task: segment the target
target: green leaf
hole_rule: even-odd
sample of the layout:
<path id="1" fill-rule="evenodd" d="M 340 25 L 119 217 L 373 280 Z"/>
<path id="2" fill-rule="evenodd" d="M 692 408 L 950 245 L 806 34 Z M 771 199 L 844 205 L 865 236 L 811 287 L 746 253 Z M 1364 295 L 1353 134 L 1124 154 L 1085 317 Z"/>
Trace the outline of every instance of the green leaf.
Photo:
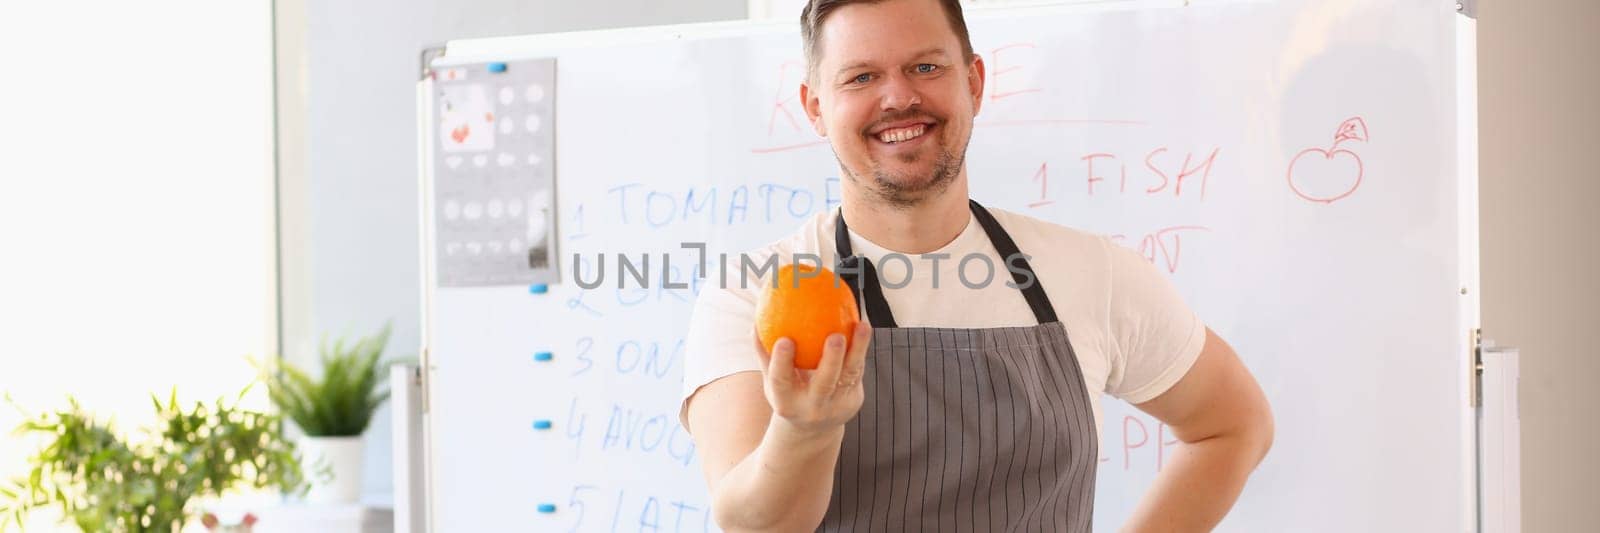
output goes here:
<path id="1" fill-rule="evenodd" d="M 311 436 L 354 436 L 364 432 L 376 411 L 390 396 L 381 386 L 387 378 L 384 374 L 388 369 L 379 363 L 392 331 L 392 324 L 386 323 L 381 331 L 371 336 L 353 340 L 344 338 L 330 339 L 325 333 L 321 338 L 319 355 L 320 371 L 316 376 L 286 361 L 278 360 L 271 364 L 257 363 L 268 392 L 268 397 L 284 416 Z"/>
<path id="2" fill-rule="evenodd" d="M 276 417 L 231 406 L 225 398 L 211 405 L 195 403 L 192 409 L 182 409 L 174 388 L 165 405 L 151 394 L 159 425 L 146 431 L 153 439 L 130 444 L 113 432 L 109 424 L 99 424 L 72 399 L 67 400 L 71 408 L 30 418 L 21 429 L 41 434 L 47 441 L 29 460 L 32 468 L 27 475 L 0 489 L 6 505 L 0 507 L 0 528 L 13 521 L 20 526 L 26 514 L 38 509 L 59 507 L 62 518 L 86 531 L 173 531 L 186 521 L 186 505 L 197 495 L 217 496 L 239 489 L 277 487 L 285 493 L 307 489 L 293 443 L 284 438 Z"/>

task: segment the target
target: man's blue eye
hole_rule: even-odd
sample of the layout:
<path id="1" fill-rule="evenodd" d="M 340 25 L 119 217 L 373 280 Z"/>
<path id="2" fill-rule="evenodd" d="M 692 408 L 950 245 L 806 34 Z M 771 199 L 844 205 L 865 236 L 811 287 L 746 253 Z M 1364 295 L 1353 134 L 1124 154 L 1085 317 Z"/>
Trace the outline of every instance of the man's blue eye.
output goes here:
<path id="1" fill-rule="evenodd" d="M 917 73 L 931 73 L 938 69 L 937 65 L 927 64 L 920 64 L 916 66 Z"/>
<path id="2" fill-rule="evenodd" d="M 852 79 L 852 83 L 865 83 L 870 80 L 871 76 L 870 74 L 861 74 Z"/>

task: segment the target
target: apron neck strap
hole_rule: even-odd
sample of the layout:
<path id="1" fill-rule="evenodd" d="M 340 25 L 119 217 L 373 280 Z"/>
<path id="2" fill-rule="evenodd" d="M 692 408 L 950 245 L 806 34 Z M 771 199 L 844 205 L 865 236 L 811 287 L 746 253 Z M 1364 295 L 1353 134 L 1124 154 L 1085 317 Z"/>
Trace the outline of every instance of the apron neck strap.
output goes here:
<path id="1" fill-rule="evenodd" d="M 1030 308 L 1039 324 L 1053 323 L 1058 321 L 1054 308 L 1042 286 L 1042 282 L 1035 273 L 1028 261 L 1028 256 L 1020 251 L 1009 234 L 988 211 L 975 201 L 969 199 L 971 210 L 1000 256 L 1004 265 L 1011 274 L 1014 284 L 1020 288 Z"/>
<path id="2" fill-rule="evenodd" d="M 863 304 L 872 327 L 898 327 L 885 298 L 874 267 L 867 258 L 853 254 L 848 228 L 840 209 L 835 221 L 835 241 L 840 277 L 853 288 L 859 309 Z M 1058 321 L 1055 311 L 1036 274 L 1009 234 L 987 210 L 975 201 L 969 199 L 970 209 L 1011 274 L 1014 283 L 1021 288 L 1023 295 L 1038 323 L 1045 324 Z"/>
<path id="3" fill-rule="evenodd" d="M 874 267 L 867 258 L 852 254 L 848 228 L 843 218 L 842 209 L 835 219 L 836 233 L 835 237 L 838 262 L 836 271 L 852 290 L 859 310 L 865 302 L 865 313 L 871 326 L 875 328 L 898 328 L 885 298 Z"/>

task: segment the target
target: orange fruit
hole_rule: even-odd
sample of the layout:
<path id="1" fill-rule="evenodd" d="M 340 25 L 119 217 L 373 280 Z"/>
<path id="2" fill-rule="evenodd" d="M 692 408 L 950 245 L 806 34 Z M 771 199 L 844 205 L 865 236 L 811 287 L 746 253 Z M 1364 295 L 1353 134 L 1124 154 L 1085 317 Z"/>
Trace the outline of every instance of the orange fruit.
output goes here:
<path id="1" fill-rule="evenodd" d="M 767 282 L 756 318 L 757 334 L 760 341 L 770 354 L 777 339 L 788 337 L 795 345 L 795 367 L 805 369 L 817 369 L 827 337 L 835 333 L 844 335 L 848 343 L 859 320 L 858 310 L 850 287 L 827 268 L 790 264 L 779 267 L 776 274 L 776 286 Z"/>

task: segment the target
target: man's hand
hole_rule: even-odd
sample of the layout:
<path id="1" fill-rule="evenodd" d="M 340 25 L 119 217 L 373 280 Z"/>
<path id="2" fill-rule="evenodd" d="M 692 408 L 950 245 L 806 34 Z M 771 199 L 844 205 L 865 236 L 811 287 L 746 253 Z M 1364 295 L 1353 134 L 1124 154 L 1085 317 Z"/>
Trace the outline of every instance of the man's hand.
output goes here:
<path id="1" fill-rule="evenodd" d="M 821 522 L 829 504 L 834 473 L 847 422 L 854 418 L 864 402 L 863 375 L 872 330 L 864 324 L 857 326 L 848 345 L 843 334 L 829 339 L 816 371 L 794 368 L 794 344 L 786 338 L 777 342 L 771 355 L 754 340 L 762 367 L 761 374 L 742 372 L 720 378 L 702 387 L 688 407 L 688 415 L 711 492 L 715 520 L 725 531 L 813 531 Z"/>
<path id="2" fill-rule="evenodd" d="M 872 330 L 866 323 L 858 323 L 848 346 L 844 335 L 836 333 L 828 337 L 817 370 L 802 370 L 795 367 L 794 343 L 789 338 L 779 338 L 770 354 L 756 341 L 761 360 L 765 395 L 775 416 L 773 422 L 787 424 L 799 437 L 825 434 L 840 428 L 857 414 L 864 400 L 864 387 L 862 381 Z"/>

